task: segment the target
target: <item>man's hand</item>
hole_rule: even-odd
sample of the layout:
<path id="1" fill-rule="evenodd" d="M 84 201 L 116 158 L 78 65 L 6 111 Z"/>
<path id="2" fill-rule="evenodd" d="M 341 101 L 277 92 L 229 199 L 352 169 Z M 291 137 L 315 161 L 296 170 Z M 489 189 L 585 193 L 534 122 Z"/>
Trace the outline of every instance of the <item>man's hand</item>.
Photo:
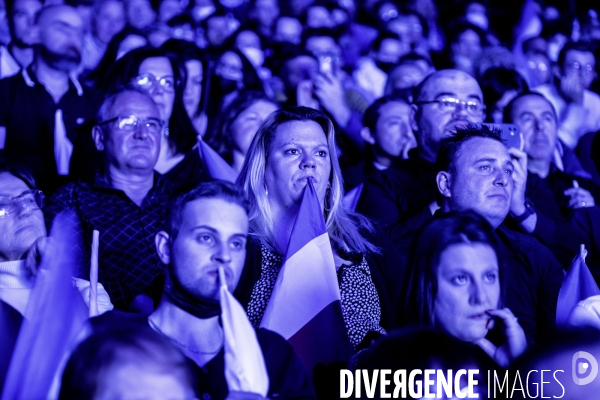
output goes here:
<path id="1" fill-rule="evenodd" d="M 47 236 L 42 236 L 36 240 L 27 252 L 26 257 L 25 265 L 28 272 L 31 276 L 36 276 L 43 257 L 48 251 L 51 246 L 53 246 L 54 242 L 52 238 Z"/>
<path id="2" fill-rule="evenodd" d="M 584 88 L 580 81 L 579 77 L 576 75 L 563 75 L 560 81 L 560 88 L 562 93 L 570 103 L 583 104 Z"/>
<path id="3" fill-rule="evenodd" d="M 345 127 L 350 119 L 351 115 L 351 111 L 346 104 L 345 99 L 345 95 L 343 87 L 339 79 L 330 73 L 321 73 L 314 78 L 314 92 L 320 103 L 335 119 L 339 126 Z"/>
<path id="4" fill-rule="evenodd" d="M 566 196 L 570 197 L 569 202 L 569 208 L 575 209 L 579 208 L 594 207 L 595 203 L 593 196 L 590 192 L 580 187 L 574 187 L 563 191 Z"/>

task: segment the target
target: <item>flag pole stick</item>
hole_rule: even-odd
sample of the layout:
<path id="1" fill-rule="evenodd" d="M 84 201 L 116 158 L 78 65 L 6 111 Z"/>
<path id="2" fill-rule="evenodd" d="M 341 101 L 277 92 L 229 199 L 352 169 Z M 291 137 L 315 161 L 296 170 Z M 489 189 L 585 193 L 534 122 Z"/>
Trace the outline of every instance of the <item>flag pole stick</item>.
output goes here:
<path id="1" fill-rule="evenodd" d="M 90 295 L 89 312 L 89 316 L 92 317 L 99 315 L 97 299 L 98 271 L 98 258 L 99 236 L 99 231 L 94 229 L 93 233 L 91 254 L 90 275 Z"/>

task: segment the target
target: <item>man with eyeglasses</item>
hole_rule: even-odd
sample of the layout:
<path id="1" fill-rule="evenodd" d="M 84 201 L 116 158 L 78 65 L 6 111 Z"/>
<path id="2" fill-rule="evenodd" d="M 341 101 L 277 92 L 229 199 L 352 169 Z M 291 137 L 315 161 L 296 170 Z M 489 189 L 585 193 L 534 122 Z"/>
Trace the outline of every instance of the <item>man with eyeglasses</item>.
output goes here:
<path id="1" fill-rule="evenodd" d="M 543 94 L 552 104 L 558 117 L 559 126 L 558 137 L 568 148 L 575 148 L 580 138 L 588 132 L 594 132 L 600 129 L 600 96 L 588 90 L 590 86 L 596 77 L 596 64 L 593 49 L 586 42 L 567 42 L 560 52 L 554 82 L 536 87 L 535 90 Z"/>
<path id="2" fill-rule="evenodd" d="M 0 81 L 0 149 L 7 161 L 12 164 L 25 166 L 32 172 L 44 190 L 48 192 L 67 182 L 71 171 L 70 163 L 76 141 L 81 137 L 80 133 L 85 129 L 85 122 L 93 119 L 93 113 L 96 107 L 92 93 L 81 86 L 76 77 L 81 58 L 81 53 L 84 24 L 80 16 L 73 7 L 65 5 L 52 5 L 41 8 L 36 15 L 34 26 L 29 28 L 34 48 L 34 58 L 32 64 L 15 75 Z"/>
<path id="3" fill-rule="evenodd" d="M 416 87 L 410 122 L 417 140 L 417 148 L 410 151 L 408 160 L 398 161 L 385 171 L 376 172 L 366 181 L 357 210 L 379 222 L 383 226 L 396 226 L 397 230 L 391 237 L 402 234 L 405 230 L 420 226 L 425 220 L 429 219 L 438 207 L 435 201 L 437 190 L 435 182 L 436 171 L 435 161 L 441 140 L 453 134 L 456 128 L 464 127 L 470 123 L 482 123 L 484 114 L 484 106 L 482 92 L 476 80 L 467 73 L 457 70 L 448 69 L 434 72 Z"/>
<path id="4" fill-rule="evenodd" d="M 117 308 L 122 310 L 151 312 L 153 306 L 151 298 L 159 293 L 161 285 L 156 279 L 163 274 L 163 267 L 154 249 L 154 234 L 163 227 L 169 194 L 172 190 L 171 183 L 153 170 L 159 155 L 163 123 L 154 100 L 144 91 L 128 90 L 108 96 L 98 111 L 96 126 L 91 130 L 95 146 L 102 155 L 103 168 L 93 181 L 72 183 L 60 189 L 51 197 L 46 215 L 49 222 L 60 212 L 66 209 L 74 210 L 77 217 L 76 223 L 81 233 L 79 240 L 82 262 L 89 261 L 93 229 L 99 230 L 99 280 L 103 283 Z"/>

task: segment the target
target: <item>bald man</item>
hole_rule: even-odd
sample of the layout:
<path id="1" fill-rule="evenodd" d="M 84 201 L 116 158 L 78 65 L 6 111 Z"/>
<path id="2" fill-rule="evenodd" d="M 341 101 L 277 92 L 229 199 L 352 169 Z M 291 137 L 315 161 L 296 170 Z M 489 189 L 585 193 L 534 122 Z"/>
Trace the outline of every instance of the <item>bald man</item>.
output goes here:
<path id="1" fill-rule="evenodd" d="M 92 101 L 92 95 L 80 85 L 76 78 L 76 72 L 81 61 L 82 38 L 84 33 L 84 23 L 74 8 L 66 5 L 53 5 L 42 8 L 37 14 L 32 34 L 35 52 L 33 64 L 16 75 L 0 81 L 0 149 L 4 149 L 4 155 L 7 161 L 27 166 L 34 174 L 43 190 L 50 192 L 67 180 L 70 170 L 69 165 L 73 149 L 73 143 L 84 127 L 86 120 L 92 120 L 95 114 L 95 106 Z"/>
<path id="2" fill-rule="evenodd" d="M 401 225 L 402 229 L 392 235 L 392 239 L 406 229 L 416 228 L 431 217 L 437 206 L 435 202 L 437 190 L 435 180 L 436 173 L 435 162 L 441 139 L 452 135 L 457 127 L 463 127 L 470 123 L 483 123 L 484 109 L 482 92 L 476 80 L 467 73 L 457 70 L 448 69 L 435 72 L 426 78 L 416 89 L 410 120 L 411 125 L 417 140 L 418 146 L 410 152 L 408 160 L 400 161 L 385 171 L 380 171 L 367 180 L 357 210 L 379 222 L 382 226 Z"/>

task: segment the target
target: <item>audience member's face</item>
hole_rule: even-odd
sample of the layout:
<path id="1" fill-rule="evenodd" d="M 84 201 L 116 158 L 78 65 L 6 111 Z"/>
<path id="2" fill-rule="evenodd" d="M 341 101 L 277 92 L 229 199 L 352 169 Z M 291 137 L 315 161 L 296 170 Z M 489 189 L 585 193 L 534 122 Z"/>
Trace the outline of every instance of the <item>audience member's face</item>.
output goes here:
<path id="1" fill-rule="evenodd" d="M 254 32 L 250 30 L 244 30 L 237 35 L 235 45 L 239 49 L 248 47 L 260 49 L 262 48 L 260 39 L 258 35 Z"/>
<path id="2" fill-rule="evenodd" d="M 145 399 L 150 400 L 175 399 L 191 399 L 195 397 L 193 390 L 185 381 L 182 371 L 165 371 L 163 366 L 157 365 L 150 366 L 133 360 L 131 362 L 118 364 L 109 369 L 103 379 L 98 383 L 98 387 L 93 400 L 108 400 L 112 399 L 129 400 Z"/>
<path id="3" fill-rule="evenodd" d="M 412 127 L 419 132 L 417 136 L 419 143 L 420 153 L 424 158 L 433 162 L 436 157 L 440 141 L 444 138 L 452 135 L 457 127 L 463 127 L 470 123 L 483 123 L 483 109 L 479 112 L 469 112 L 466 105 L 460 104 L 453 110 L 447 110 L 439 103 L 433 102 L 419 105 L 415 117 L 416 125 Z M 483 107 L 483 96 L 477 81 L 469 75 L 461 71 L 453 70 L 443 70 L 438 72 L 427 81 L 417 102 L 426 102 L 451 98 L 457 99 L 463 102 L 476 102 Z"/>
<path id="4" fill-rule="evenodd" d="M 149 57 L 140 64 L 138 75 L 149 75 L 153 82 L 148 92 L 152 97 L 156 104 L 160 112 L 160 118 L 167 122 L 171 116 L 175 97 L 174 86 L 170 87 L 163 87 L 156 79 L 168 78 L 172 80 L 174 79 L 172 67 L 170 61 L 165 57 Z"/>
<path id="5" fill-rule="evenodd" d="M 577 77 L 580 85 L 583 89 L 588 89 L 595 78 L 595 56 L 590 52 L 586 52 L 575 50 L 571 50 L 566 53 L 563 68 L 563 74 L 566 76 L 573 76 Z"/>
<path id="6" fill-rule="evenodd" d="M 307 9 L 306 20 L 306 26 L 309 28 L 333 28 L 333 22 L 332 17 L 329 11 L 325 7 L 321 6 L 312 6 Z"/>
<path id="7" fill-rule="evenodd" d="M 154 22 L 156 15 L 151 5 L 149 0 L 129 0 L 126 2 L 127 8 L 127 18 L 130 25 L 138 29 L 142 29 L 148 26 Z"/>
<path id="8" fill-rule="evenodd" d="M 162 131 L 154 132 L 141 122 L 151 118 L 160 119 L 160 113 L 153 101 L 143 94 L 134 92 L 126 92 L 118 97 L 110 111 L 109 115 L 110 119 L 120 116 L 136 116 L 140 122 L 134 130 L 120 129 L 118 121 L 103 125 L 103 137 L 96 139 L 96 147 L 105 154 L 108 164 L 123 172 L 140 171 L 152 171 L 158 159 L 159 154 Z"/>
<path id="9" fill-rule="evenodd" d="M 301 81 L 313 79 L 318 73 L 318 61 L 312 57 L 303 55 L 287 61 L 285 65 L 285 73 L 283 79 L 287 89 L 295 89 Z"/>
<path id="10" fill-rule="evenodd" d="M 216 16 L 210 18 L 207 22 L 207 27 L 206 36 L 209 43 L 213 46 L 221 46 L 230 35 L 230 31 L 228 25 L 228 20 L 224 17 Z"/>
<path id="11" fill-rule="evenodd" d="M 405 45 L 398 40 L 392 39 L 384 39 L 379 50 L 376 54 L 375 59 L 384 63 L 389 63 L 393 64 L 397 62 L 400 57 L 405 54 L 408 50 Z"/>
<path id="12" fill-rule="evenodd" d="M 317 36 L 309 38 L 306 42 L 305 49 L 310 52 L 316 56 L 325 55 L 340 55 L 340 49 L 332 37 L 324 36 Z"/>
<path id="13" fill-rule="evenodd" d="M 12 42 L 19 46 L 25 47 L 33 44 L 32 29 L 35 24 L 35 15 L 42 7 L 42 3 L 38 0 L 15 0 L 13 6 L 13 12 L 12 19 L 13 27 Z"/>
<path id="14" fill-rule="evenodd" d="M 393 69 L 388 79 L 392 80 L 391 81 L 391 85 L 393 90 L 400 89 L 405 89 L 414 87 L 418 85 L 427 75 L 426 71 L 422 70 L 417 64 L 413 63 L 405 63 Z"/>
<path id="15" fill-rule="evenodd" d="M 296 18 L 288 17 L 281 17 L 276 24 L 274 36 L 274 40 L 277 42 L 287 42 L 295 45 L 299 45 L 301 41 L 301 37 L 303 28 L 300 22 Z"/>
<path id="16" fill-rule="evenodd" d="M 522 133 L 524 138 L 524 150 L 528 155 L 532 159 L 548 161 L 552 160 L 553 154 L 556 147 L 558 128 L 556 118 L 551 104 L 547 100 L 536 95 L 531 95 L 520 98 L 513 104 L 512 113 L 512 119 Z"/>
<path id="17" fill-rule="evenodd" d="M 549 59 L 546 55 L 542 54 L 535 53 L 533 54 L 527 54 L 527 63 L 531 84 L 530 86 L 532 87 L 550 82 L 551 76 L 550 63 Z"/>
<path id="18" fill-rule="evenodd" d="M 181 2 L 178 0 L 162 0 L 159 5 L 158 14 L 158 20 L 161 21 L 166 22 L 177 15 L 181 13 L 182 9 L 181 6 Z"/>
<path id="19" fill-rule="evenodd" d="M 190 118 L 193 118 L 198 110 L 198 108 L 201 98 L 203 75 L 202 63 L 197 60 L 187 60 L 185 64 L 187 72 L 187 79 L 183 96 L 183 100 L 187 113 Z"/>
<path id="20" fill-rule="evenodd" d="M 42 18 L 38 22 L 41 55 L 46 62 L 61 70 L 68 72 L 79 65 L 81 60 L 82 38 L 84 33 L 83 22 L 80 16 L 72 7 L 66 6 L 60 6 L 44 13 Z"/>
<path id="21" fill-rule="evenodd" d="M 242 112 L 240 113 L 231 126 L 231 134 L 235 146 L 235 150 L 245 155 L 256 133 L 264 121 L 270 114 L 278 109 L 278 107 L 272 103 L 267 101 L 259 100 Z"/>
<path id="22" fill-rule="evenodd" d="M 219 60 L 216 67 L 215 72 L 220 77 L 238 82 L 241 82 L 243 79 L 243 66 L 242 61 L 238 55 L 234 52 L 228 51 L 223 54 Z"/>
<path id="23" fill-rule="evenodd" d="M 387 28 L 391 31 L 397 33 L 400 37 L 403 44 L 407 46 L 418 43 L 423 37 L 423 29 L 418 18 L 414 15 L 401 15 L 394 19 L 387 24 Z"/>
<path id="24" fill-rule="evenodd" d="M 46 232 L 42 210 L 28 210 L 18 205 L 15 212 L 0 218 L 0 262 L 17 260 L 22 258 L 37 239 L 46 235 Z M 6 196 L 17 196 L 30 189 L 22 180 L 9 173 L 4 172 L 0 174 L 0 205 L 10 202 Z"/>
<path id="25" fill-rule="evenodd" d="M 450 201 L 452 210 L 459 211 L 473 210 L 486 219 L 492 226 L 498 227 L 508 214 L 514 186 L 512 175 L 514 168 L 511 158 L 506 148 L 501 142 L 487 138 L 475 137 L 465 142 L 462 146 L 455 161 L 456 171 L 450 178 Z"/>
<path id="26" fill-rule="evenodd" d="M 268 159 L 265 172 L 265 182 L 269 195 L 269 202 L 285 209 L 297 205 L 301 201 L 308 179 L 312 179 L 318 196 L 322 205 L 329 183 L 329 179 L 331 172 L 331 161 L 325 133 L 315 121 L 292 121 L 280 125 L 274 135 L 274 139 L 268 150 Z"/>
<path id="27" fill-rule="evenodd" d="M 453 50 L 454 54 L 464 57 L 468 59 L 473 60 L 478 57 L 481 53 L 482 49 L 481 41 L 479 35 L 472 30 L 467 30 L 460 34 L 455 45 L 454 43 Z"/>
<path id="28" fill-rule="evenodd" d="M 248 217 L 244 209 L 238 205 L 227 202 L 221 199 L 202 198 L 188 203 L 184 206 L 182 222 L 177 236 L 172 242 L 170 248 L 170 260 L 178 282 L 192 295 L 208 298 L 219 299 L 219 286 L 218 267 L 223 265 L 228 289 L 233 292 L 238 283 L 245 262 L 246 252 L 246 243 L 248 232 Z"/>
<path id="29" fill-rule="evenodd" d="M 376 126 L 376 131 L 374 137 L 376 142 L 376 146 L 388 156 L 397 157 L 401 156 L 404 148 L 407 142 L 414 142 L 415 139 L 409 124 L 409 118 L 411 110 L 410 106 L 402 102 L 390 102 L 379 108 L 379 116 Z"/>
<path id="30" fill-rule="evenodd" d="M 261 42 L 259 36 L 254 32 L 250 30 L 245 30 L 240 32 L 236 38 L 235 45 L 248 59 L 253 66 L 258 69 L 264 62 L 264 54 L 262 50 Z"/>
<path id="31" fill-rule="evenodd" d="M 130 51 L 144 46 L 147 44 L 147 40 L 143 36 L 139 36 L 134 34 L 128 36 L 120 43 L 117 53 L 117 60 L 122 57 Z"/>
<path id="32" fill-rule="evenodd" d="M 114 35 L 121 31 L 125 27 L 126 21 L 124 4 L 120 1 L 109 0 L 104 2 L 98 11 L 97 15 L 95 16 L 94 27 L 94 32 L 99 41 L 105 44 L 108 44 Z"/>
<path id="33" fill-rule="evenodd" d="M 500 297 L 499 270 L 497 258 L 493 249 L 489 245 L 478 243 L 469 244 L 455 244 L 448 247 L 440 254 L 440 260 L 436 273 L 438 289 L 434 304 L 434 315 L 436 325 L 451 335 L 463 341 L 473 342 L 486 336 L 490 317 L 486 314 L 486 310 L 497 309 Z"/>
<path id="34" fill-rule="evenodd" d="M 279 8 L 277 0 L 255 0 L 254 11 L 256 15 L 256 18 L 261 25 L 267 27 L 271 27 L 274 21 L 279 15 Z"/>

